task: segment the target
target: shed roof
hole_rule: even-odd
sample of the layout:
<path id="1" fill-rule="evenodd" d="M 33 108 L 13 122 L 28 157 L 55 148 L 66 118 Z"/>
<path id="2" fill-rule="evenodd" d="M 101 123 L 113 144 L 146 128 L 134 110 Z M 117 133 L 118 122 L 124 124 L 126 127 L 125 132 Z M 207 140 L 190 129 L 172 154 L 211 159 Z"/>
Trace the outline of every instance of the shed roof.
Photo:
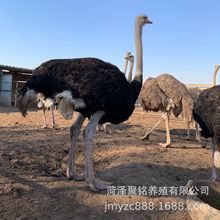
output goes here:
<path id="1" fill-rule="evenodd" d="M 13 72 L 15 73 L 19 73 L 23 74 L 32 75 L 32 69 L 17 67 L 13 66 L 3 65 L 0 64 L 0 70 L 5 71 Z"/>

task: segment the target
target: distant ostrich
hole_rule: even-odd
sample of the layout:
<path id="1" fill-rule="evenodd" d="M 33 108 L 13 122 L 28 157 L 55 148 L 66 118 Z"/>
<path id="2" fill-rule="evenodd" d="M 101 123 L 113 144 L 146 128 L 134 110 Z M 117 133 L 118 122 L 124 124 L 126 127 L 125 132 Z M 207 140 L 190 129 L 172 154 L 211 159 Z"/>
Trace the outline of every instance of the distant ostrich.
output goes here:
<path id="1" fill-rule="evenodd" d="M 128 62 L 130 62 L 130 67 L 127 79 L 129 83 L 130 82 L 132 81 L 132 76 L 134 61 L 134 56 L 130 53 L 132 52 L 126 52 L 125 59 L 124 72 L 125 76 L 127 71 Z M 109 122 L 102 124 L 102 126 L 103 128 L 105 133 L 107 134 L 111 134 L 111 133 L 108 128 L 108 126 L 110 123 Z M 99 123 L 97 126 L 97 131 L 99 131 L 102 129 L 100 128 L 101 126 Z"/>
<path id="2" fill-rule="evenodd" d="M 127 78 L 128 82 L 132 82 L 133 67 L 134 65 L 134 56 L 130 53 L 132 52 L 127 51 L 129 52 L 126 52 L 125 58 L 124 73 L 126 76 L 128 63 L 130 63 L 130 66 Z"/>
<path id="3" fill-rule="evenodd" d="M 193 100 L 194 106 L 199 96 L 202 91 L 200 88 L 196 87 L 192 88 L 189 88 L 188 90 Z M 195 122 L 196 137 L 196 141 L 197 139 L 200 142 L 201 141 L 200 138 L 199 126 L 197 122 Z M 188 125 L 187 137 L 189 140 L 190 136 L 190 129 Z"/>
<path id="4" fill-rule="evenodd" d="M 134 56 L 130 53 L 128 57 L 128 61 L 130 62 L 130 66 L 127 78 L 128 82 L 131 83 L 132 81 L 132 77 L 134 62 Z"/>
<path id="5" fill-rule="evenodd" d="M 159 144 L 164 147 L 168 147 L 171 143 L 170 135 L 169 120 L 169 116 L 172 110 L 176 117 L 178 117 L 182 110 L 184 117 L 187 121 L 187 123 L 191 123 L 192 117 L 193 101 L 185 85 L 172 76 L 168 74 L 164 74 L 154 78 L 150 78 L 146 80 L 142 88 L 141 93 L 141 104 L 144 110 L 149 111 L 162 111 L 162 115 L 160 119 L 153 128 L 146 132 L 144 136 L 141 139 L 143 140 L 148 139 L 151 133 L 164 121 L 166 125 L 166 144 Z"/>
<path id="6" fill-rule="evenodd" d="M 108 122 L 116 124 L 120 123 L 128 119 L 132 113 L 135 107 L 135 103 L 141 90 L 143 73 L 142 52 L 142 27 L 146 24 L 152 23 L 147 16 L 138 16 L 136 20 L 135 31 L 136 55 L 137 59 L 136 68 L 136 73 L 133 81 L 129 83 L 122 72 L 115 66 L 111 64 L 95 58 L 64 59 L 47 61 L 39 66 L 35 71 L 42 74 L 33 75 L 26 83 L 19 93 L 18 104 L 20 110 L 23 116 L 27 116 L 27 110 L 29 102 L 36 100 L 37 93 L 41 93 L 47 98 L 57 99 L 58 104 L 58 108 L 65 119 L 72 118 L 73 111 L 79 112 L 78 117 L 70 128 L 71 144 L 69 151 L 69 159 L 67 173 L 69 179 L 81 180 L 85 179 L 89 185 L 91 190 L 95 191 L 107 188 L 104 184 L 95 179 L 93 168 L 92 151 L 93 146 L 92 141 L 98 123 L 103 123 Z M 83 135 L 85 143 L 85 175 L 77 175 L 75 168 L 75 161 L 76 141 L 85 118 L 88 118 L 89 120 Z"/>
<path id="7" fill-rule="evenodd" d="M 211 146 L 213 151 L 212 155 L 212 159 L 213 163 L 212 170 L 211 180 L 214 181 L 218 180 L 219 181 L 216 168 L 220 168 L 220 122 L 219 124 L 220 116 L 220 85 L 216 86 L 216 81 L 217 73 L 220 67 L 220 65 L 215 65 L 215 68 L 213 76 L 213 87 L 207 89 L 202 91 L 197 100 L 194 107 L 193 112 L 194 119 L 198 122 L 202 130 L 201 131 L 201 135 L 206 138 L 211 138 L 212 141 Z"/>
<path id="8" fill-rule="evenodd" d="M 125 71 L 123 71 L 125 75 L 126 75 L 128 63 L 129 61 L 129 57 L 131 54 L 131 52 L 127 51 L 124 59 L 125 59 L 124 70 Z"/>
<path id="9" fill-rule="evenodd" d="M 45 98 L 43 94 L 39 93 L 38 92 L 37 98 L 37 102 L 38 108 L 42 108 L 43 112 L 43 114 L 44 124 L 42 128 L 47 128 L 46 115 L 46 110 L 50 108 L 51 109 L 52 117 L 52 128 L 55 128 L 55 124 L 54 109 L 54 101 L 50 98 Z"/>

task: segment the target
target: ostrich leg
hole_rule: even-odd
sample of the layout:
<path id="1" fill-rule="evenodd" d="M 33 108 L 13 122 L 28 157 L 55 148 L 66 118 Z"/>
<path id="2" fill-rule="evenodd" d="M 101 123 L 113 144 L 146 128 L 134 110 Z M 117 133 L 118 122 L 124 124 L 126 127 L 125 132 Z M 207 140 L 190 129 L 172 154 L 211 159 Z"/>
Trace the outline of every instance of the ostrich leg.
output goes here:
<path id="1" fill-rule="evenodd" d="M 197 139 L 200 143 L 201 142 L 199 128 L 199 126 L 197 122 L 195 122 L 196 136 L 196 141 Z"/>
<path id="2" fill-rule="evenodd" d="M 171 143 L 170 133 L 169 120 L 169 115 L 166 111 L 164 114 L 165 114 L 164 118 L 165 117 L 166 133 L 166 143 L 164 144 L 165 143 L 160 143 L 160 146 L 165 147 L 165 148 L 169 146 Z"/>
<path id="3" fill-rule="evenodd" d="M 190 140 L 190 123 L 191 122 L 187 121 L 187 140 Z"/>
<path id="4" fill-rule="evenodd" d="M 100 131 L 101 129 L 101 125 L 98 124 L 96 127 L 96 131 Z"/>
<path id="5" fill-rule="evenodd" d="M 150 139 L 149 138 L 150 134 L 165 120 L 167 116 L 165 112 L 163 112 L 160 119 L 153 127 L 154 128 L 152 128 L 148 131 L 146 132 L 144 136 L 139 139 L 144 140 Z"/>
<path id="6" fill-rule="evenodd" d="M 106 187 L 103 183 L 99 182 L 95 179 L 93 167 L 92 152 L 93 147 L 92 143 L 93 137 L 95 133 L 96 129 L 96 127 L 99 121 L 104 114 L 104 112 L 103 111 L 99 111 L 91 115 L 90 120 L 84 132 L 85 150 L 85 177 L 86 181 L 89 185 L 91 190 L 94 191 L 106 189 Z"/>
<path id="7" fill-rule="evenodd" d="M 212 160 L 213 164 L 212 169 L 212 174 L 210 179 L 211 181 L 215 181 L 217 178 L 217 172 L 214 162 L 214 158 L 215 146 L 215 142 L 213 137 L 211 141 L 212 156 Z"/>
<path id="8" fill-rule="evenodd" d="M 108 123 L 104 123 L 103 126 L 104 132 L 107 134 L 111 134 L 111 133 L 108 128 Z"/>
<path id="9" fill-rule="evenodd" d="M 44 129 L 47 128 L 46 117 L 46 109 L 43 105 L 43 114 L 44 124 L 42 128 Z"/>
<path id="10" fill-rule="evenodd" d="M 217 150 L 217 145 L 219 145 L 218 141 L 216 141 L 213 137 L 212 139 L 211 147 L 212 149 L 212 159 L 213 163 L 212 170 L 212 174 L 210 180 L 213 181 L 219 181 L 218 175 L 217 172 L 217 168 L 220 168 L 220 153 L 218 148 Z"/>
<path id="11" fill-rule="evenodd" d="M 72 125 L 70 129 L 71 143 L 69 150 L 69 158 L 67 171 L 66 176 L 67 174 L 68 179 L 80 180 L 84 180 L 85 179 L 84 175 L 80 175 L 76 174 L 75 163 L 76 146 L 76 142 L 78 135 L 79 137 L 80 130 L 82 126 L 85 119 L 84 116 L 79 113 L 76 120 L 75 121 Z"/>
<path id="12" fill-rule="evenodd" d="M 103 127 L 105 133 L 107 134 L 111 134 L 111 133 L 108 128 L 108 123 L 103 123 L 105 124 L 100 125 L 99 123 L 96 127 L 96 131 L 101 131 L 101 126 Z"/>
<path id="13" fill-rule="evenodd" d="M 53 103 L 51 107 L 52 119 L 52 128 L 55 128 L 55 123 L 54 110 L 54 105 Z"/>

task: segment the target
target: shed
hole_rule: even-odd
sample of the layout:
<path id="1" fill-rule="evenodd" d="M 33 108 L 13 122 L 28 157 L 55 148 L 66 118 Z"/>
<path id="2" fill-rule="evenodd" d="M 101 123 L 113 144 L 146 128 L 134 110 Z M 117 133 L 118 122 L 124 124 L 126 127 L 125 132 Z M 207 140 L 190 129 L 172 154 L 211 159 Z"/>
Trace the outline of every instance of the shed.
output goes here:
<path id="1" fill-rule="evenodd" d="M 12 106 L 16 107 L 16 95 L 19 90 L 30 77 L 31 77 L 32 73 L 32 69 L 30 69 L 18 67 L 4 65 L 0 65 L 0 106 L 10 107 Z"/>

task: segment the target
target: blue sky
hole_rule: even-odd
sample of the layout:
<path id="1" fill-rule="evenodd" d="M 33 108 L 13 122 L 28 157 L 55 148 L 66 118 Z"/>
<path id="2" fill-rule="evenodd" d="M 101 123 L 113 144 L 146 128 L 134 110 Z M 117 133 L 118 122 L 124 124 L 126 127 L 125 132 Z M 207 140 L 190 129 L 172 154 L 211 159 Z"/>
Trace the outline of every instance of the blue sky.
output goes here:
<path id="1" fill-rule="evenodd" d="M 170 73 L 180 80 L 185 83 L 211 83 L 214 65 L 220 62 L 220 0 L 214 0 L 100 0 L 5 0 L 0 0 L 0 6 L 1 10 L 0 17 L 0 64 L 10 65 L 31 68 L 35 68 L 43 62 L 50 59 L 59 58 L 96 57 L 112 63 L 123 70 L 124 58 L 125 52 L 129 50 L 135 55 L 134 38 L 134 25 L 135 17 L 140 14 L 147 14 L 154 24 L 145 26 L 143 31 L 144 59 L 144 78 L 156 76 L 163 73 Z"/>

